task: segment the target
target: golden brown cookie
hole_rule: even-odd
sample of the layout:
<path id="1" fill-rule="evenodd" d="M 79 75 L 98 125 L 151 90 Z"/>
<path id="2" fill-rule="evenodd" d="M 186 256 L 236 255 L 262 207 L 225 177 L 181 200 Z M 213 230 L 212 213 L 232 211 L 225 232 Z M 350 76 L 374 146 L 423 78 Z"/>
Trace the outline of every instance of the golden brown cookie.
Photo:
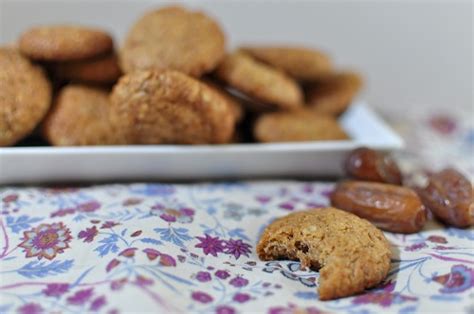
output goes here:
<path id="1" fill-rule="evenodd" d="M 33 131 L 33 130 L 46 113 L 50 106 L 51 100 L 51 85 L 41 68 L 32 64 L 17 51 L 9 48 L 0 48 L 0 146 L 7 146 L 15 143 Z"/>
<path id="2" fill-rule="evenodd" d="M 235 116 L 226 99 L 203 83 L 178 71 L 165 70 L 167 71 L 138 71 L 130 73 L 122 77 L 114 88 L 111 96 L 112 104 L 112 116 L 121 126 L 128 142 L 135 144 L 199 144 L 226 143 L 230 141 L 234 130 Z"/>
<path id="3" fill-rule="evenodd" d="M 114 54 L 107 54 L 109 55 L 101 56 L 96 58 L 77 61 L 56 63 L 57 64 L 52 65 L 52 71 L 57 78 L 83 82 L 103 84 L 108 84 L 116 82 L 121 75 L 121 71 L 118 62 L 118 57 Z"/>
<path id="4" fill-rule="evenodd" d="M 286 142 L 309 141 L 334 140 L 341 140 L 348 139 L 347 135 L 340 126 L 334 117 L 327 115 L 323 115 L 307 110 L 301 110 L 290 112 L 279 112 L 263 114 L 256 121 L 254 127 L 254 137 L 261 142 Z"/>
<path id="5" fill-rule="evenodd" d="M 233 95 L 228 92 L 225 88 L 221 86 L 217 83 L 211 80 L 207 79 L 200 80 L 211 88 L 217 93 L 224 98 L 225 98 L 233 113 L 235 118 L 235 121 L 238 123 L 242 121 L 244 117 L 245 113 L 243 106 L 240 101 L 239 99 L 238 99 Z"/>
<path id="6" fill-rule="evenodd" d="M 20 51 L 25 55 L 34 60 L 47 61 L 69 61 L 90 58 L 110 52 L 113 47 L 113 41 L 110 35 L 103 31 L 95 29 L 77 26 L 57 25 L 45 26 L 33 27 L 21 35 L 19 43 Z"/>
<path id="7" fill-rule="evenodd" d="M 224 56 L 225 48 L 225 37 L 218 24 L 210 17 L 199 11 L 191 11 L 178 6 L 170 6 L 149 12 L 139 19 L 129 32 L 120 55 L 120 62 L 123 70 L 127 73 L 136 70 L 149 70 L 153 69 L 162 70 L 168 69 L 177 70 L 196 77 L 213 70 Z"/>
<path id="8" fill-rule="evenodd" d="M 291 109 L 300 107 L 303 101 L 303 94 L 298 84 L 291 78 L 282 72 L 274 68 L 256 60 L 248 54 L 238 51 L 226 56 L 219 66 L 216 73 L 219 78 L 224 81 L 232 87 L 258 101 L 272 105 L 274 109 Z"/>
<path id="9" fill-rule="evenodd" d="M 109 95 L 106 90 L 79 85 L 68 85 L 60 91 L 55 101 L 54 107 L 47 116 L 42 126 L 42 130 L 45 137 L 52 145 L 57 146 L 103 145 L 123 144 L 124 142 L 117 130 L 112 125 L 109 118 Z"/>
<path id="10" fill-rule="evenodd" d="M 354 72 L 342 72 L 330 76 L 317 82 L 310 86 L 306 96 L 309 107 L 318 112 L 334 115 L 338 115 L 344 112 L 350 104 L 353 99 L 363 86 L 363 80 L 361 76 Z"/>
<path id="11" fill-rule="evenodd" d="M 293 46 L 250 46 L 242 48 L 242 50 L 250 54 L 257 59 L 284 71 L 296 79 L 302 81 L 310 81 L 322 78 L 330 74 L 332 70 L 331 60 L 325 53 L 309 48 Z"/>
<path id="12" fill-rule="evenodd" d="M 332 208 L 324 208 L 322 209 L 314 209 L 293 213 L 276 220 L 266 228 L 257 245 L 257 255 L 264 261 L 279 259 L 299 260 L 303 269 L 308 267 L 320 271 L 318 292 L 320 300 L 328 300 L 353 295 L 375 286 L 385 279 L 390 268 L 390 260 L 391 256 L 390 245 L 381 231 L 366 220 L 338 209 Z"/>

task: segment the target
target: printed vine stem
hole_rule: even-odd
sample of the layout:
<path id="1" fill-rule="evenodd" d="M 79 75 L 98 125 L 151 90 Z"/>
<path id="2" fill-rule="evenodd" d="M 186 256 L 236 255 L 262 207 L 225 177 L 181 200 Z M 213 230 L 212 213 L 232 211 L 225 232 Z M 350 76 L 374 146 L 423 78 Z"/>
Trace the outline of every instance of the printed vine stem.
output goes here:
<path id="1" fill-rule="evenodd" d="M 170 312 L 168 313 L 176 313 L 180 312 L 178 309 L 166 303 L 158 294 L 151 290 L 147 287 L 143 285 L 137 284 L 139 283 L 135 283 L 133 284 L 142 290 L 146 293 L 157 303 Z"/>
<path id="2" fill-rule="evenodd" d="M 7 254 L 7 253 L 9 246 L 9 241 L 8 234 L 7 234 L 5 226 L 3 222 L 3 219 L 0 219 L 0 227 L 4 236 L 4 245 L 2 253 L 0 256 L 0 259 L 4 258 Z"/>

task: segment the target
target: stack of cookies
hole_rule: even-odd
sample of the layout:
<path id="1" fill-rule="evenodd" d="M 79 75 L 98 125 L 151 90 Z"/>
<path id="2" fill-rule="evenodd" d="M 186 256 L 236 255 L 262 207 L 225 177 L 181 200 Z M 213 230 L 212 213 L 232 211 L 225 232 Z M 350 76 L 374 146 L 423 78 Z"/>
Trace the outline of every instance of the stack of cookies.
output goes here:
<path id="1" fill-rule="evenodd" d="M 357 73 L 334 71 L 329 57 L 324 53 L 304 47 L 248 46 L 226 53 L 226 38 L 218 23 L 202 12 L 189 10 L 178 6 L 169 6 L 148 12 L 137 21 L 129 31 L 121 48 L 115 52 L 112 36 L 101 30 L 75 26 L 45 26 L 32 28 L 23 33 L 15 47 L 0 49 L 0 146 L 10 146 L 33 134 L 39 134 L 54 146 L 153 144 L 219 144 L 256 141 L 261 142 L 315 141 L 348 139 L 336 119 L 344 111 L 361 88 L 362 80 Z"/>

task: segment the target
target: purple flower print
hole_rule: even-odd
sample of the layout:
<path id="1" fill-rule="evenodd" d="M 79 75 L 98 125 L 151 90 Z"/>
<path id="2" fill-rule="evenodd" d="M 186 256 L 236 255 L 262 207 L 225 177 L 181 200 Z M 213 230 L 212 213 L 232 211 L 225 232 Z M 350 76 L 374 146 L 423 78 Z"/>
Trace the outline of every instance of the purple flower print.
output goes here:
<path id="1" fill-rule="evenodd" d="M 17 201 L 19 197 L 18 194 L 9 194 L 2 198 L 2 201 L 5 203 L 11 203 Z"/>
<path id="2" fill-rule="evenodd" d="M 117 267 L 121 262 L 118 260 L 114 258 L 115 259 L 113 259 L 107 264 L 106 268 L 106 272 L 110 272 L 113 268 Z"/>
<path id="3" fill-rule="evenodd" d="M 160 259 L 159 261 L 160 265 L 168 267 L 176 267 L 177 265 L 176 260 L 171 256 L 167 254 L 161 253 L 160 254 Z"/>
<path id="4" fill-rule="evenodd" d="M 86 228 L 86 229 L 79 232 L 78 237 L 79 239 L 83 239 L 83 242 L 92 242 L 97 234 L 98 234 L 98 231 L 95 225 L 91 228 Z"/>
<path id="5" fill-rule="evenodd" d="M 212 302 L 213 300 L 212 296 L 204 292 L 198 291 L 194 292 L 193 292 L 191 296 L 193 300 L 198 301 L 196 302 L 204 303 L 204 304 Z"/>
<path id="6" fill-rule="evenodd" d="M 92 297 L 93 293 L 93 288 L 89 288 L 89 289 L 80 290 L 75 293 L 74 295 L 67 298 L 67 302 L 70 304 L 75 305 L 82 305 L 85 303 Z"/>
<path id="7" fill-rule="evenodd" d="M 459 293 L 467 290 L 474 287 L 474 270 L 461 264 L 452 266 L 450 273 L 442 275 L 434 276 L 432 280 L 444 286 L 440 290 L 441 293 Z"/>
<path id="8" fill-rule="evenodd" d="M 77 206 L 77 210 L 81 212 L 93 212 L 100 208 L 101 206 L 101 204 L 96 201 L 91 201 L 79 205 Z"/>
<path id="9" fill-rule="evenodd" d="M 236 293 L 233 298 L 233 301 L 240 303 L 244 303 L 250 300 L 250 295 L 245 293 Z"/>
<path id="10" fill-rule="evenodd" d="M 233 286 L 237 288 L 240 288 L 246 286 L 248 284 L 248 280 L 242 277 L 236 277 L 232 279 L 231 279 L 229 283 Z"/>
<path id="11" fill-rule="evenodd" d="M 435 243 L 445 244 L 448 243 L 445 237 L 441 236 L 432 235 L 428 237 L 427 240 L 428 241 Z"/>
<path id="12" fill-rule="evenodd" d="M 67 292 L 68 292 L 69 288 L 69 284 L 63 284 L 51 283 L 53 284 L 48 284 L 45 289 L 42 290 L 42 291 L 46 296 L 53 297 L 58 297 L 62 295 Z"/>
<path id="13" fill-rule="evenodd" d="M 223 241 L 217 237 L 212 237 L 205 233 L 205 237 L 195 237 L 201 242 L 195 245 L 196 248 L 202 248 L 205 255 L 209 255 L 210 254 L 216 257 L 217 257 L 218 253 L 219 253 L 223 252 L 224 248 Z"/>
<path id="14" fill-rule="evenodd" d="M 429 120 L 429 124 L 433 130 L 434 130 L 443 135 L 447 135 L 452 133 L 456 128 L 456 121 L 452 117 L 445 115 L 438 115 L 431 117 Z"/>
<path id="15" fill-rule="evenodd" d="M 264 204 L 268 203 L 271 199 L 271 197 L 267 196 L 259 195 L 261 196 L 256 196 L 256 199 L 259 203 Z"/>
<path id="16" fill-rule="evenodd" d="M 37 227 L 24 232 L 24 240 L 18 246 L 24 249 L 27 258 L 32 257 L 37 257 L 39 260 L 45 258 L 51 260 L 59 253 L 63 253 L 65 249 L 69 248 L 69 243 L 72 239 L 69 229 L 61 222 L 57 223 L 49 224 L 41 224 Z"/>
<path id="17" fill-rule="evenodd" d="M 290 211 L 294 210 L 294 204 L 293 204 L 289 202 L 285 202 L 280 204 L 279 203 L 279 208 L 284 209 Z"/>
<path id="18" fill-rule="evenodd" d="M 128 281 L 127 278 L 121 278 L 123 279 L 113 280 L 110 285 L 111 290 L 118 291 L 116 290 L 121 290 L 123 287 L 127 282 Z"/>
<path id="19" fill-rule="evenodd" d="M 193 209 L 189 208 L 183 207 L 177 209 L 169 208 L 162 204 L 155 204 L 151 210 L 151 214 L 159 216 L 163 220 L 170 223 L 176 222 L 183 223 L 192 223 L 194 214 L 195 213 Z"/>
<path id="20" fill-rule="evenodd" d="M 408 301 L 415 301 L 418 299 L 415 297 L 407 296 L 399 293 L 393 292 L 395 287 L 395 282 L 388 282 L 383 285 L 374 291 L 366 293 L 362 295 L 356 296 L 352 301 L 353 304 L 376 304 L 382 307 L 388 307 L 394 304 L 399 304 Z"/>
<path id="21" fill-rule="evenodd" d="M 93 300 L 90 306 L 90 311 L 92 311 L 96 312 L 100 310 L 105 304 L 106 306 L 106 301 L 105 296 L 101 296 Z"/>
<path id="22" fill-rule="evenodd" d="M 120 256 L 122 256 L 130 258 L 135 256 L 135 251 L 138 249 L 134 247 L 130 247 L 132 248 L 127 248 L 120 252 L 119 255 Z"/>
<path id="23" fill-rule="evenodd" d="M 328 312 L 322 311 L 314 307 L 300 308 L 298 308 L 295 304 L 289 303 L 287 307 L 283 306 L 272 307 L 268 310 L 267 314 L 291 314 L 296 313 L 317 314 L 324 314 Z"/>
<path id="24" fill-rule="evenodd" d="M 38 304 L 34 303 L 28 303 L 18 308 L 17 312 L 20 314 L 35 314 L 44 313 L 44 311 L 42 307 Z"/>
<path id="25" fill-rule="evenodd" d="M 229 306 L 223 305 L 216 307 L 215 313 L 218 314 L 234 314 L 236 313 L 235 309 Z"/>
<path id="26" fill-rule="evenodd" d="M 151 279 L 141 275 L 137 275 L 136 280 L 135 282 L 140 286 L 148 286 L 153 285 L 154 281 Z"/>
<path id="27" fill-rule="evenodd" d="M 104 222 L 100 228 L 101 229 L 109 229 L 114 227 L 120 224 L 121 223 L 117 223 L 112 221 L 106 221 L 105 224 Z"/>
<path id="28" fill-rule="evenodd" d="M 425 242 L 419 242 L 421 243 L 416 243 L 410 246 L 406 247 L 405 246 L 405 251 L 411 251 L 409 252 L 416 251 L 417 251 L 428 246 L 426 244 Z"/>
<path id="29" fill-rule="evenodd" d="M 200 271 L 196 274 L 196 279 L 200 282 L 207 282 L 212 280 L 210 272 Z"/>
<path id="30" fill-rule="evenodd" d="M 251 249 L 251 245 L 248 244 L 239 239 L 237 240 L 230 239 L 226 241 L 224 241 L 224 253 L 233 255 L 237 260 L 241 255 L 244 255 L 248 257 L 251 252 L 250 247 Z"/>
<path id="31" fill-rule="evenodd" d="M 76 209 L 72 208 L 63 208 L 65 209 L 60 209 L 56 211 L 51 213 L 50 217 L 52 218 L 57 217 L 63 217 L 70 214 L 74 214 L 76 211 Z"/>
<path id="32" fill-rule="evenodd" d="M 145 248 L 143 251 L 147 256 L 150 261 L 152 261 L 156 259 L 161 254 L 158 250 L 150 248 Z"/>
<path id="33" fill-rule="evenodd" d="M 228 272 L 224 270 L 219 270 L 215 272 L 215 276 L 223 280 L 227 279 L 229 276 L 230 278 L 230 276 L 229 272 Z"/>

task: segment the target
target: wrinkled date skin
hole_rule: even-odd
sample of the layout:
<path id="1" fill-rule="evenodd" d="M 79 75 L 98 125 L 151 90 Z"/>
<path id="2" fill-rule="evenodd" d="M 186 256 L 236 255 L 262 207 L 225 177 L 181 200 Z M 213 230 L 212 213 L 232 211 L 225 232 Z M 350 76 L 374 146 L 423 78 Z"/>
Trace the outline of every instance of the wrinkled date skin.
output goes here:
<path id="1" fill-rule="evenodd" d="M 363 147 L 355 149 L 351 152 L 346 160 L 344 165 L 347 175 L 353 178 L 366 181 L 371 181 L 401 185 L 402 183 L 402 175 L 395 161 L 389 156 L 368 148 Z"/>
<path id="2" fill-rule="evenodd" d="M 459 172 L 452 168 L 448 168 L 432 175 L 429 178 L 428 185 L 423 189 L 418 190 L 420 197 L 427 208 L 432 211 L 433 215 L 441 221 L 449 225 L 462 228 L 471 226 L 474 222 L 474 213 L 473 190 L 471 182 Z"/>
<path id="3" fill-rule="evenodd" d="M 338 184 L 331 196 L 331 204 L 335 207 L 345 210 L 368 220 L 381 229 L 392 232 L 401 233 L 414 233 L 420 231 L 425 224 L 427 219 L 426 210 L 417 194 L 411 189 L 394 185 L 373 182 L 353 181 L 345 181 Z"/>

